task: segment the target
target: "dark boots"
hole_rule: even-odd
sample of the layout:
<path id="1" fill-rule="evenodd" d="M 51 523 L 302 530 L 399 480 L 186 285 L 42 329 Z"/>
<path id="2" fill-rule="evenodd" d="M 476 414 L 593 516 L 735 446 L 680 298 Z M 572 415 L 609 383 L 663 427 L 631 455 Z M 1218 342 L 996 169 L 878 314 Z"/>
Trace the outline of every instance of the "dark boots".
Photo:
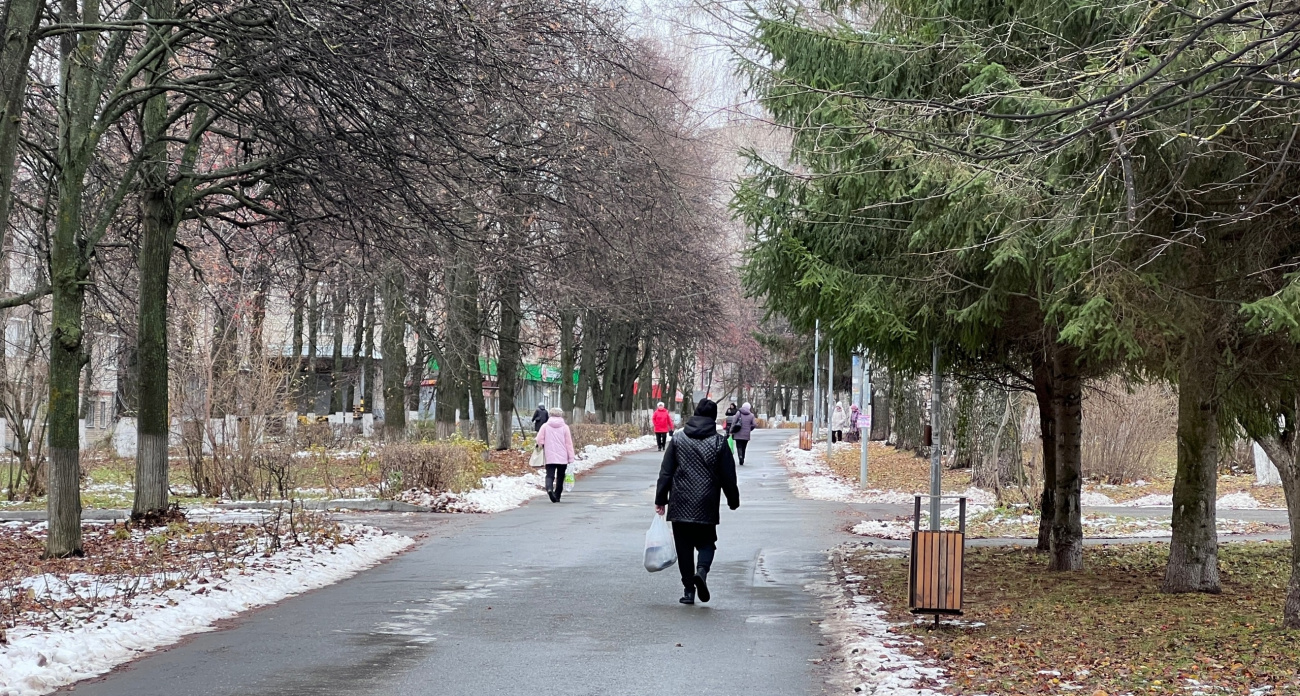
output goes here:
<path id="1" fill-rule="evenodd" d="M 710 593 L 706 583 L 707 575 L 709 570 L 709 566 L 700 566 L 694 578 L 694 588 L 698 595 L 701 602 L 707 603 L 710 599 Z"/>
<path id="2" fill-rule="evenodd" d="M 684 595 L 679 600 L 680 603 L 689 605 L 693 605 L 695 602 L 695 592 L 694 588 L 686 588 L 684 591 Z"/>

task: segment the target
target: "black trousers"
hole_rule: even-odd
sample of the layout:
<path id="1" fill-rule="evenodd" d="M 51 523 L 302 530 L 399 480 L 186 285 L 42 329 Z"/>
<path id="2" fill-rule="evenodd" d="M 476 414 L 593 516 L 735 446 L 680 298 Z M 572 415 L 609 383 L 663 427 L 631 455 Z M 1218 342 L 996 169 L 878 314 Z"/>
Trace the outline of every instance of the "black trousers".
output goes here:
<path id="1" fill-rule="evenodd" d="M 838 442 L 843 441 L 843 430 L 832 430 L 832 442 Z"/>
<path id="2" fill-rule="evenodd" d="M 738 463 L 741 465 L 745 464 L 746 450 L 749 440 L 734 440 L 736 447 L 736 452 L 738 459 Z"/>
<path id="3" fill-rule="evenodd" d="M 686 589 L 693 589 L 697 566 L 699 574 L 707 574 L 714 559 L 716 548 L 716 525 L 680 522 L 672 522 L 675 545 L 682 582 Z M 698 548 L 698 564 L 695 553 Z"/>
<path id="4" fill-rule="evenodd" d="M 659 451 L 663 451 L 665 449 L 668 435 L 668 433 L 664 432 L 656 432 L 655 434 L 657 445 Z"/>
<path id="5" fill-rule="evenodd" d="M 552 491 L 557 499 L 560 497 L 563 492 L 565 478 L 567 469 L 567 465 L 559 464 L 547 464 L 546 469 L 545 486 L 547 491 Z"/>

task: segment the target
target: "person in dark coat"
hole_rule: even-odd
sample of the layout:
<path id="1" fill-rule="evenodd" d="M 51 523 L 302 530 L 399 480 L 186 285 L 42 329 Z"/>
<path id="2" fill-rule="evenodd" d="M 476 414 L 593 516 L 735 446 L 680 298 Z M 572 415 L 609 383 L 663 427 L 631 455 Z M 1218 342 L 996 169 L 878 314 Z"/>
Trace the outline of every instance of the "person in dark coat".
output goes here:
<path id="1" fill-rule="evenodd" d="M 544 404 L 540 404 L 531 419 L 534 426 L 535 432 L 540 432 L 541 427 L 549 420 L 549 413 Z"/>
<path id="2" fill-rule="evenodd" d="M 663 514 L 667 506 L 667 521 L 671 521 L 684 592 L 681 603 L 693 605 L 697 592 L 701 601 L 708 602 L 710 595 L 706 580 L 716 552 L 716 527 L 720 520 L 719 509 L 722 495 L 725 494 L 729 509 L 736 510 L 740 504 L 734 459 L 725 437 L 717 432 L 717 404 L 705 398 L 696 406 L 695 413 L 671 439 L 665 452 L 658 480 L 655 502 L 657 514 Z M 694 557 L 698 549 L 698 564 Z"/>

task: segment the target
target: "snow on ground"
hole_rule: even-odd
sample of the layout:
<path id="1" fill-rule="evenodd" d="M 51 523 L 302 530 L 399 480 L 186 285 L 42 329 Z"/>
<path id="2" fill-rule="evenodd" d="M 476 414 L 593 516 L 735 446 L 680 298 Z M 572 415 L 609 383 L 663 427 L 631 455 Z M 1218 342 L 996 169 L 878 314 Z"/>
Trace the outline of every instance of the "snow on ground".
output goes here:
<path id="1" fill-rule="evenodd" d="M 834 579 L 809 585 L 807 589 L 821 596 L 827 615 L 821 623 L 822 632 L 827 636 L 848 669 L 849 686 L 854 693 L 881 696 L 938 696 L 943 686 L 946 676 L 941 668 L 926 664 L 907 654 L 901 648 L 915 642 L 910 638 L 890 632 L 891 625 L 882 607 L 865 596 L 858 595 L 857 590 L 863 579 L 859 576 L 847 576 L 842 584 Z"/>
<path id="2" fill-rule="evenodd" d="M 545 471 L 539 471 L 518 476 L 499 476 L 484 478 L 481 487 L 462 493 L 445 493 L 433 494 L 416 490 L 406 491 L 400 498 L 406 502 L 429 507 L 439 511 L 489 513 L 500 512 L 518 507 L 526 501 L 544 494 Z M 648 449 L 655 446 L 654 436 L 643 436 L 616 444 L 602 446 L 588 445 L 568 469 L 568 473 L 576 475 L 630 452 Z M 579 480 L 574 486 L 582 486 Z"/>
<path id="3" fill-rule="evenodd" d="M 1084 491 L 1081 495 L 1081 505 L 1088 507 L 1101 507 L 1114 506 L 1115 502 L 1110 497 L 1103 494 L 1090 491 Z"/>
<path id="4" fill-rule="evenodd" d="M 796 497 L 807 499 L 852 503 L 912 505 L 916 494 L 896 490 L 862 489 L 832 471 L 826 463 L 823 450 L 816 446 L 810 451 L 799 449 L 797 436 L 784 443 L 777 455 L 790 473 L 789 482 Z M 990 492 L 972 487 L 959 494 L 968 498 L 969 503 L 989 504 L 994 502 L 994 497 Z M 849 448 L 848 443 L 836 443 Z"/>
<path id="5" fill-rule="evenodd" d="M 214 623 L 255 607 L 267 605 L 297 594 L 338 582 L 378 563 L 413 544 L 411 538 L 388 534 L 370 527 L 342 527 L 353 541 L 333 547 L 295 547 L 280 551 L 243 568 L 197 579 L 164 593 L 136 596 L 108 617 L 99 617 L 89 623 L 51 630 L 20 626 L 8 630 L 8 643 L 0 646 L 0 696 L 40 696 L 69 684 L 104 673 L 147 652 L 171 644 L 192 633 L 210 630 Z M 91 580 L 75 577 L 73 587 Z M 33 580 L 33 590 L 41 581 Z"/>
<path id="6" fill-rule="evenodd" d="M 976 505 L 968 508 L 967 533 L 968 538 L 1013 538 L 1030 539 L 1037 538 L 1039 522 L 1036 515 Z M 1097 514 L 1084 514 L 1082 521 L 1085 537 L 1109 539 L 1132 538 L 1159 538 L 1171 536 L 1171 522 L 1165 518 L 1136 518 Z M 902 517 L 894 519 L 863 520 L 850 530 L 856 535 L 895 540 L 910 540 L 913 530 L 911 518 Z M 1233 520 L 1218 520 L 1218 533 L 1222 535 L 1254 534 L 1278 531 L 1280 527 L 1257 522 Z M 951 521 L 956 518 L 957 509 L 945 509 L 941 515 L 946 530 L 955 528 Z M 921 528 L 928 526 L 928 515 L 922 514 Z"/>

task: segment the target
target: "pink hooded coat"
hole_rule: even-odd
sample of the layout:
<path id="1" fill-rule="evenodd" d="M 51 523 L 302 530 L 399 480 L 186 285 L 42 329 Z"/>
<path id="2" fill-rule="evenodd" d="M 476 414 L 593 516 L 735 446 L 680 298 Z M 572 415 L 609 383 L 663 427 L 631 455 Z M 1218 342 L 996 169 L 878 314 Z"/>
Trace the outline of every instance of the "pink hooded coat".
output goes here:
<path id="1" fill-rule="evenodd" d="M 537 435 L 537 443 L 544 447 L 545 463 L 550 464 L 571 464 L 575 459 L 574 447 L 570 430 L 563 418 L 552 416 L 540 428 Z"/>

